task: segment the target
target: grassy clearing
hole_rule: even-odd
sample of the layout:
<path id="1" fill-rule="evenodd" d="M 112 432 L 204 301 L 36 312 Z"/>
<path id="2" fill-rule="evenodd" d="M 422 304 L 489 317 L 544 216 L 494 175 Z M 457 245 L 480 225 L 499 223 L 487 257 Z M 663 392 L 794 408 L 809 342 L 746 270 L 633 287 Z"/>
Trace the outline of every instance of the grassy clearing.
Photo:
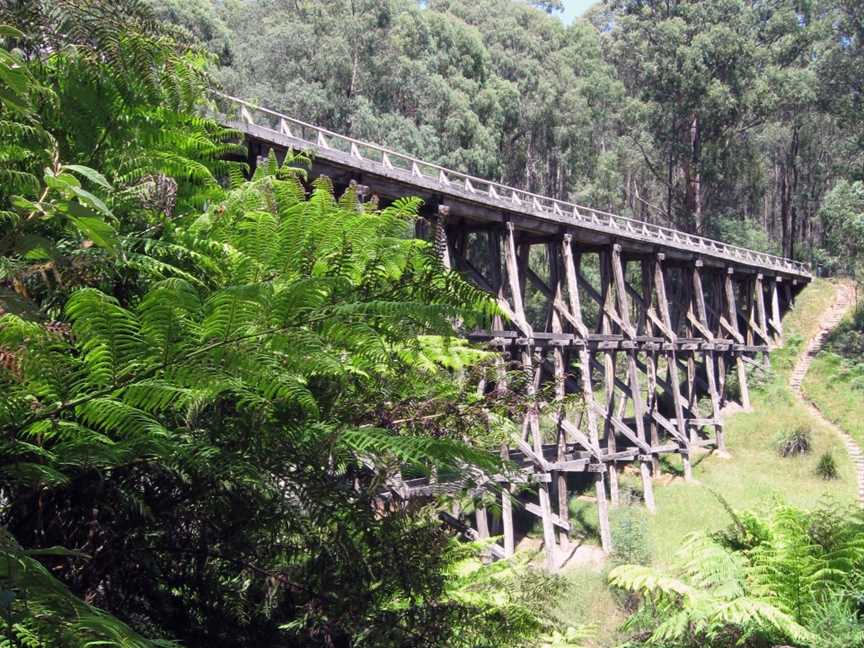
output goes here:
<path id="1" fill-rule="evenodd" d="M 785 346 L 772 354 L 772 371 L 759 385 L 751 378 L 752 412 L 741 412 L 725 418 L 729 459 L 708 452 L 694 459 L 694 482 L 688 484 L 674 474 L 680 467 L 673 458 L 667 466 L 668 476 L 655 481 L 656 515 L 649 515 L 640 505 L 620 507 L 612 511 L 613 539 L 628 555 L 612 558 L 621 561 L 647 561 L 661 565 L 668 564 L 687 534 L 697 530 L 717 531 L 731 522 L 716 494 L 720 494 L 736 510 L 761 510 L 780 502 L 811 509 L 825 496 L 849 503 L 855 496 L 855 482 L 852 464 L 835 434 L 817 420 L 796 400 L 788 386 L 789 375 L 807 340 L 818 331 L 820 317 L 834 300 L 834 288 L 825 280 L 816 280 L 798 297 L 796 309 L 784 319 Z M 614 628 L 627 617 L 613 595 L 597 584 L 605 576 L 586 569 L 571 568 L 566 575 L 573 584 L 574 602 L 566 602 L 569 614 L 585 623 L 601 623 L 595 646 L 614 646 L 619 639 Z M 811 432 L 813 447 L 809 453 L 799 457 L 780 458 L 774 444 L 779 435 L 797 427 L 805 427 Z M 597 520 L 594 503 L 583 497 L 571 501 L 571 519 L 578 522 L 589 536 L 596 534 Z M 814 473 L 820 454 L 831 451 L 837 463 L 840 480 L 824 481 Z M 638 476 L 628 470 L 621 477 L 622 492 L 640 493 L 641 485 Z M 829 382 L 831 373 L 819 377 Z"/>
<path id="2" fill-rule="evenodd" d="M 785 346 L 772 354 L 772 371 L 763 384 L 752 389 L 753 411 L 734 414 L 725 419 L 728 450 L 732 458 L 723 458 L 714 453 L 701 456 L 694 470 L 695 484 L 687 484 L 678 479 L 656 489 L 657 515 L 646 516 L 650 543 L 655 549 L 655 562 L 668 563 L 685 535 L 695 530 L 715 530 L 729 524 L 729 517 L 715 493 L 720 494 L 734 509 L 761 509 L 779 501 L 805 508 L 813 508 L 822 497 L 832 497 L 842 501 L 851 501 L 855 496 L 854 469 L 840 441 L 831 429 L 819 423 L 796 399 L 788 386 L 789 375 L 807 340 L 819 330 L 819 318 L 834 300 L 834 287 L 824 280 L 816 280 L 800 294 L 795 308 L 784 321 Z M 800 457 L 780 458 L 775 447 L 776 437 L 800 426 L 810 429 L 813 443 L 812 451 Z M 815 468 L 821 453 L 831 451 L 838 465 L 840 480 L 826 482 L 815 474 Z"/>
<path id="3" fill-rule="evenodd" d="M 854 309 L 850 309 L 849 314 L 829 339 L 829 346 L 836 345 L 835 351 L 840 351 L 843 355 L 826 348 L 815 358 L 804 380 L 803 388 L 805 393 L 817 406 L 824 416 L 844 429 L 860 444 L 864 444 L 864 381 L 864 357 L 852 341 L 856 335 L 860 338 L 861 334 L 854 332 L 860 329 L 861 324 L 853 325 Z"/>
<path id="4" fill-rule="evenodd" d="M 830 307 L 835 301 L 835 286 L 831 281 L 823 279 L 814 279 L 810 285 L 796 298 L 796 307 L 783 318 L 784 342 L 782 347 L 772 352 L 771 357 L 772 367 L 776 373 L 784 379 L 784 383 L 788 383 L 788 377 L 808 340 L 817 334 L 820 328 L 820 318 Z"/>
<path id="5" fill-rule="evenodd" d="M 593 648 L 601 648 L 614 646 L 624 640 L 625 636 L 619 633 L 619 628 L 627 618 L 627 614 L 620 604 L 620 599 L 608 588 L 606 571 L 600 572 L 582 569 L 569 571 L 565 576 L 569 582 L 567 595 L 560 600 L 556 613 L 563 619 L 576 620 L 588 627 L 593 638 L 585 641 L 584 645 Z"/>
<path id="6" fill-rule="evenodd" d="M 773 388 L 754 396 L 754 411 L 730 416 L 727 425 L 727 442 L 732 458 L 724 459 L 714 455 L 705 456 L 694 471 L 697 484 L 687 484 L 679 480 L 656 490 L 657 515 L 648 517 L 649 536 L 655 551 L 655 562 L 668 563 L 686 534 L 695 530 L 717 530 L 729 524 L 730 519 L 714 493 L 721 494 L 732 507 L 739 510 L 768 508 L 778 501 L 804 508 L 813 508 L 822 497 L 829 496 L 842 501 L 851 501 L 855 495 L 855 482 L 852 464 L 834 433 L 814 420 L 804 408 L 785 390 Z M 811 430 L 813 441 L 812 452 L 799 457 L 781 458 L 773 445 L 777 435 L 803 424 Z M 841 479 L 827 483 L 814 473 L 820 454 L 831 451 L 837 463 Z"/>
<path id="7" fill-rule="evenodd" d="M 814 360 L 803 384 L 804 392 L 820 410 L 824 416 L 842 428 L 860 444 L 864 444 L 864 392 L 860 380 L 862 373 L 847 365 L 840 356 L 832 353 L 820 353 Z"/>

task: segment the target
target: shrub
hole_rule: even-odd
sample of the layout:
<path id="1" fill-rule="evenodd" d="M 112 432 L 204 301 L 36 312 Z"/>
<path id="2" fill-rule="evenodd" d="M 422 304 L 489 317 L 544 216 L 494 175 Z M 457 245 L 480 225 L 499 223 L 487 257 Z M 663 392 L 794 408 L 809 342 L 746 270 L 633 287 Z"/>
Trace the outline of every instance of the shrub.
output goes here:
<path id="1" fill-rule="evenodd" d="M 727 400 L 734 401 L 740 401 L 741 395 L 741 391 L 739 379 L 734 363 L 730 363 L 726 377 L 725 384 L 725 396 Z"/>
<path id="2" fill-rule="evenodd" d="M 643 510 L 635 507 L 623 506 L 616 511 L 611 521 L 611 531 L 613 548 L 611 558 L 613 564 L 637 564 L 646 565 L 650 563 L 652 554 L 649 542 Z"/>
<path id="3" fill-rule="evenodd" d="M 803 425 L 799 425 L 790 431 L 782 433 L 778 437 L 775 442 L 778 454 L 784 457 L 788 457 L 802 455 L 810 452 L 812 445 L 812 436 L 809 428 Z"/>
<path id="4" fill-rule="evenodd" d="M 815 469 L 816 474 L 826 481 L 835 480 L 839 478 L 839 473 L 836 462 L 831 452 L 827 451 L 821 455 Z"/>
<path id="5" fill-rule="evenodd" d="M 847 506 L 828 496 L 823 496 L 820 500 L 818 507 L 809 514 L 807 524 L 807 534 L 812 548 L 819 548 L 828 553 L 835 551 L 844 540 L 851 520 L 855 520 L 856 508 Z"/>
<path id="6" fill-rule="evenodd" d="M 851 363 L 860 363 L 864 358 L 864 305 L 859 305 L 850 319 L 844 321 L 829 335 L 826 346 L 831 351 L 838 354 Z"/>
<path id="7" fill-rule="evenodd" d="M 758 369 L 748 372 L 748 386 L 752 391 L 765 390 L 776 380 L 776 374 L 772 365 L 766 366 L 760 362 Z"/>

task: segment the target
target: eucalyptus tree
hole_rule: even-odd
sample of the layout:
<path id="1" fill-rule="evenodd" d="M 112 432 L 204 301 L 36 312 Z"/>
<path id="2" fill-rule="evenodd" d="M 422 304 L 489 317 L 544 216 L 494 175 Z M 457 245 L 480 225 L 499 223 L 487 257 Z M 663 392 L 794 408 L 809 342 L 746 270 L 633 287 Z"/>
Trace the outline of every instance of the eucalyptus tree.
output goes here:
<path id="1" fill-rule="evenodd" d="M 739 133 L 748 129 L 759 102 L 758 59 L 754 37 L 756 24 L 750 3 L 734 0 L 719 0 L 715 2 L 682 2 L 625 1 L 613 3 L 617 11 L 614 27 L 608 37 L 618 71 L 633 101 L 629 109 L 637 124 L 645 128 L 650 137 L 650 146 L 642 148 L 645 163 L 664 192 L 663 205 L 667 220 L 687 229 L 704 231 L 706 217 L 728 186 L 724 173 L 733 150 L 730 144 Z"/>

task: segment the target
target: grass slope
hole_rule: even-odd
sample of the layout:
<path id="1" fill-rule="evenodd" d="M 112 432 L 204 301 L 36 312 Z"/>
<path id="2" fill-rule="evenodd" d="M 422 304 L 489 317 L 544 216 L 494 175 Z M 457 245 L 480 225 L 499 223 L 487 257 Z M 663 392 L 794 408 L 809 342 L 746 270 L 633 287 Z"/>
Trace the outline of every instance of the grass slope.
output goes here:
<path id="1" fill-rule="evenodd" d="M 713 453 L 703 456 L 694 470 L 695 485 L 678 480 L 656 490 L 657 515 L 647 517 L 648 536 L 655 551 L 655 562 L 667 563 L 687 533 L 699 529 L 717 530 L 730 523 L 728 516 L 712 491 L 721 494 L 736 510 L 769 508 L 774 500 L 810 509 L 822 498 L 828 496 L 846 502 L 854 500 L 856 487 L 853 466 L 836 435 L 812 416 L 794 396 L 788 385 L 789 375 L 807 340 L 818 332 L 820 318 L 834 300 L 834 289 L 827 281 L 816 280 L 799 295 L 795 308 L 784 321 L 784 346 L 772 354 L 772 373 L 764 383 L 752 389 L 753 411 L 734 414 L 726 418 L 727 445 L 731 458 L 725 459 Z M 780 458 L 775 450 L 774 441 L 777 436 L 798 426 L 804 426 L 812 430 L 813 452 L 800 457 Z M 815 475 L 814 469 L 820 454 L 830 450 L 836 458 L 841 479 L 828 483 Z"/>
<path id="2" fill-rule="evenodd" d="M 805 393 L 819 409 L 825 417 L 838 425 L 851 435 L 860 445 L 864 443 L 864 392 L 860 379 L 864 376 L 864 372 L 848 366 L 839 355 L 831 353 L 820 353 L 814 360 L 804 382 L 803 387 Z"/>
<path id="3" fill-rule="evenodd" d="M 814 359 L 803 384 L 804 393 L 819 409 L 824 416 L 842 428 L 860 444 L 864 444 L 864 362 L 856 362 L 862 359 L 855 356 L 844 357 L 824 348 Z M 849 334 L 854 328 L 852 321 L 854 314 L 854 307 L 829 340 Z"/>

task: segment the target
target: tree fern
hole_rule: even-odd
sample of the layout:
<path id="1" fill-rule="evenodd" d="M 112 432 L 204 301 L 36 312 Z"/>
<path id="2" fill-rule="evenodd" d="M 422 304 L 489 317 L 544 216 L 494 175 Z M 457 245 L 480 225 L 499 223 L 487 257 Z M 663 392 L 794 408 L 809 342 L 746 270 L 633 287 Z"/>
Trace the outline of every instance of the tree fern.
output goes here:
<path id="1" fill-rule="evenodd" d="M 43 648 L 69 642 L 79 645 L 112 645 L 127 648 L 167 648 L 176 644 L 164 641 L 148 641 L 125 624 L 78 599 L 43 566 L 33 556 L 75 556 L 75 552 L 70 552 L 61 548 L 27 552 L 6 531 L 0 528 L 0 551 L 4 557 L 0 571 L 1 594 L 4 608 L 0 628 L 0 637 L 5 636 L 9 646 Z M 1 646 L 5 639 L 0 639 Z"/>
<path id="2" fill-rule="evenodd" d="M 790 615 L 766 596 L 761 598 L 747 594 L 745 560 L 701 534 L 692 534 L 678 554 L 682 578 L 676 578 L 650 567 L 625 565 L 614 569 L 609 576 L 611 585 L 640 594 L 652 605 L 651 612 L 634 618 L 634 624 L 647 616 L 652 617 L 650 642 L 655 645 L 694 645 L 699 641 L 710 640 L 712 646 L 734 645 L 742 635 L 782 638 L 804 643 L 813 642 L 813 636 Z"/>
<path id="3" fill-rule="evenodd" d="M 353 580 L 392 578 L 393 562 L 378 562 L 384 546 L 407 546 L 410 520 L 375 521 L 375 503 L 397 466 L 423 472 L 436 465 L 444 471 L 464 471 L 475 484 L 503 469 L 496 453 L 466 444 L 460 436 L 472 425 L 484 430 L 490 419 L 477 407 L 452 416 L 448 399 L 461 399 L 464 387 L 451 387 L 453 370 L 484 361 L 485 354 L 450 338 L 455 318 L 482 317 L 490 311 L 488 298 L 445 272 L 423 245 L 401 237 L 417 206 L 413 201 L 397 205 L 384 214 L 332 196 L 329 183 L 318 183 L 307 200 L 290 171 L 282 167 L 227 192 L 224 201 L 212 203 L 204 216 L 189 215 L 191 227 L 161 226 L 158 239 L 118 239 L 118 253 L 133 261 L 144 250 L 169 267 L 144 270 L 136 293 L 124 301 L 93 287 L 73 291 L 63 311 L 71 323 L 71 336 L 57 337 L 22 319 L 0 319 L 0 343 L 14 349 L 20 369 L 1 377 L 14 404 L 2 424 L 18 441 L 0 468 L 0 486 L 11 491 L 49 489 L 56 510 L 78 511 L 71 485 L 106 481 L 115 489 L 110 510 L 135 530 L 150 510 L 176 507 L 188 497 L 208 513 L 192 526 L 160 526 L 156 536 L 180 552 L 175 535 L 196 537 L 224 513 L 243 517 L 253 510 L 273 509 L 274 520 L 263 526 L 266 538 L 248 538 L 271 574 L 289 564 L 311 583 L 322 568 L 317 548 L 328 535 L 346 533 L 329 569 L 351 569 Z M 427 408 L 444 407 L 448 420 L 460 420 L 446 435 L 430 435 L 417 426 L 392 424 L 379 405 L 419 398 L 428 397 Z M 192 572 L 216 568 L 255 582 L 255 592 L 269 582 L 221 558 L 208 558 L 202 566 L 173 557 Z M 29 541 L 60 531 L 31 525 L 18 507 L 8 515 Z M 247 595 L 219 588 L 220 606 L 230 598 L 247 611 Z M 288 601 L 290 587 L 278 587 L 282 616 L 296 614 Z M 354 632 L 360 622 L 334 608 L 346 632 Z M 137 578 L 128 574 L 112 588 L 124 600 L 133 595 L 123 583 Z M 172 554 L 138 548 L 161 565 Z M 371 550 L 366 535 L 385 534 L 389 540 Z M 104 546 L 115 546 L 110 527 L 99 524 Z M 50 389 L 43 386 L 50 372 L 67 377 Z M 413 592 L 413 585 L 393 580 L 390 591 Z M 92 533 L 79 526 L 77 543 L 88 545 Z M 98 187 L 100 178 L 79 169 L 78 174 Z M 363 574 L 354 574 L 352 562 L 366 563 Z M 159 576 L 169 589 L 172 576 L 161 570 Z M 328 606 L 328 597 L 304 594 Z M 441 533 L 427 523 L 423 534 Z M 376 610 L 392 595 L 382 593 Z"/>
<path id="4" fill-rule="evenodd" d="M 4 181 L 0 194 L 0 270 L 27 306 L 20 315 L 0 317 L 0 499 L 0 521 L 79 597 L 48 600 L 37 618 L 14 618 L 18 641 L 43 641 L 41 621 L 87 641 L 146 646 L 141 633 L 205 644 L 216 634 L 225 645 L 401 645 L 418 635 L 437 645 L 453 644 L 467 630 L 508 638 L 507 631 L 550 627 L 528 596 L 506 603 L 495 591 L 482 602 L 446 593 L 453 540 L 434 516 L 382 496 L 398 472 L 461 471 L 469 487 L 507 469 L 488 447 L 490 428 L 507 428 L 511 404 L 477 395 L 476 381 L 488 371 L 486 354 L 455 338 L 454 322 L 477 323 L 497 311 L 492 299 L 442 267 L 429 245 L 408 236 L 421 202 L 402 199 L 383 209 L 358 202 L 354 187 L 337 197 L 330 180 L 316 179 L 307 195 L 302 155 L 279 164 L 272 153 L 249 182 L 242 178 L 243 165 L 224 160 L 242 154 L 235 134 L 196 114 L 206 82 L 202 52 L 186 44 L 135 0 L 63 0 L 2 6 L 0 16 L 28 29 L 5 32 L 24 57 L 2 56 L 0 106 L 0 165 Z M 15 588 L 22 593 L 42 578 L 33 571 Z M 574 641 L 575 631 L 549 637 L 563 646 Z M 78 550 L 55 556 L 46 549 L 61 544 Z M 17 559 L 17 548 L 3 545 L 3 557 Z"/>
<path id="5" fill-rule="evenodd" d="M 861 635 L 858 622 L 838 623 L 838 614 L 846 614 L 858 601 L 850 582 L 860 581 L 863 562 L 860 513 L 839 508 L 835 502 L 827 501 L 814 511 L 808 512 L 786 506 L 777 506 L 768 517 L 758 518 L 752 513 L 735 513 L 733 528 L 710 537 L 696 533 L 685 542 L 672 574 L 645 567 L 627 566 L 611 571 L 610 583 L 627 590 L 640 593 L 648 603 L 628 622 L 631 628 L 648 627 L 653 643 L 687 646 L 706 639 L 719 646 L 747 640 L 783 640 L 804 646 L 829 646 L 832 640 L 824 634 L 825 628 L 836 626 L 843 637 Z"/>

